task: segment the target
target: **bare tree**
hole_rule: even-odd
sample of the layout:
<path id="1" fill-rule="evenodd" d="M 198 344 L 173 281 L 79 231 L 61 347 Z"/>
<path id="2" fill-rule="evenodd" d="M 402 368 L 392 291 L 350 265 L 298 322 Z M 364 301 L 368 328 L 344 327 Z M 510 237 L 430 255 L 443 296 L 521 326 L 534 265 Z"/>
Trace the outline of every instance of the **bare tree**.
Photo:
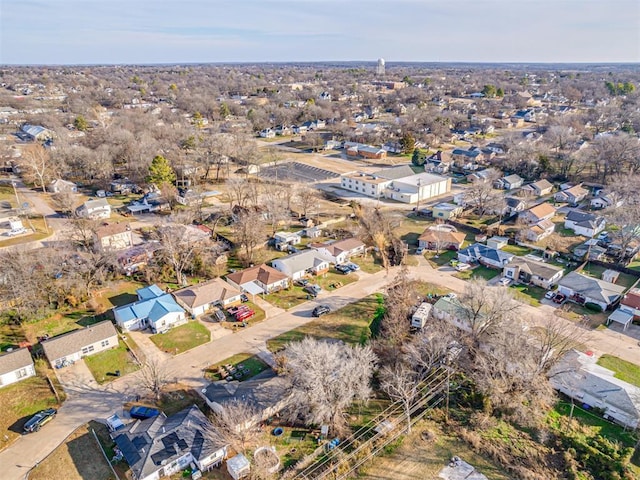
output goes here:
<path id="1" fill-rule="evenodd" d="M 257 425 L 257 421 L 258 411 L 252 403 L 236 399 L 234 399 L 222 404 L 220 408 L 215 410 L 209 418 L 211 422 L 212 427 L 206 431 L 207 435 L 214 443 L 219 444 L 230 445 L 234 450 L 244 453 L 248 447 L 257 440 L 261 433 Z"/>
<path id="2" fill-rule="evenodd" d="M 245 179 L 235 177 L 237 178 L 231 178 L 226 181 L 226 184 L 228 188 L 228 192 L 230 199 L 230 208 L 237 206 L 241 208 L 246 208 L 249 203 L 250 196 L 250 183 Z"/>
<path id="3" fill-rule="evenodd" d="M 398 362 L 392 366 L 385 366 L 379 372 L 381 389 L 387 394 L 392 401 L 401 403 L 405 417 L 407 434 L 411 433 L 411 410 L 412 406 L 419 397 L 420 393 L 420 385 L 417 372 L 411 366 L 404 362 Z"/>
<path id="4" fill-rule="evenodd" d="M 159 241 L 162 247 L 160 251 L 162 255 L 162 259 L 173 268 L 176 278 L 177 285 L 186 285 L 186 280 L 184 273 L 190 266 L 197 251 L 202 248 L 204 239 L 200 237 L 193 237 L 188 230 L 186 226 L 175 223 L 158 226 L 155 231 L 155 236 Z"/>
<path id="5" fill-rule="evenodd" d="M 262 214 L 254 209 L 249 209 L 239 213 L 236 220 L 233 225 L 234 238 L 242 253 L 243 260 L 246 265 L 253 263 L 256 248 L 261 242 L 265 240 L 265 222 Z"/>
<path id="6" fill-rule="evenodd" d="M 476 180 L 465 190 L 464 199 L 467 204 L 473 206 L 475 211 L 482 217 L 488 213 L 498 210 L 501 206 L 501 202 L 504 203 L 504 196 L 502 192 L 493 188 L 493 184 L 500 176 L 500 172 L 495 170 L 484 180 Z"/>
<path id="7" fill-rule="evenodd" d="M 54 175 L 53 168 L 49 153 L 44 147 L 37 145 L 25 151 L 21 160 L 20 164 L 24 172 L 23 174 L 26 180 L 34 183 L 37 187 L 41 188 L 44 193 L 46 193 L 46 186 Z"/>
<path id="8" fill-rule="evenodd" d="M 295 203 L 301 208 L 303 217 L 309 218 L 307 216 L 317 210 L 319 200 L 319 196 L 317 190 L 311 187 L 307 186 L 303 186 L 297 190 L 295 199 Z"/>
<path id="9" fill-rule="evenodd" d="M 288 389 L 291 396 L 288 406 L 289 413 L 292 419 L 301 419 L 308 424 L 328 424 L 335 432 L 341 432 L 346 424 L 344 415 L 348 407 L 356 400 L 364 401 L 368 399 L 370 394 L 370 383 L 376 361 L 375 355 L 368 346 L 354 346 L 328 342 L 307 337 L 301 341 L 289 344 L 281 355 L 280 364 L 283 365 L 282 373 L 288 382 Z"/>
<path id="10" fill-rule="evenodd" d="M 51 198 L 54 204 L 55 209 L 61 213 L 61 214 L 70 216 L 75 212 L 75 208 L 78 203 L 78 197 L 76 193 L 69 191 L 64 191 L 53 194 Z"/>
<path id="11" fill-rule="evenodd" d="M 357 205 L 354 208 L 355 214 L 358 219 L 362 232 L 362 236 L 364 240 L 375 247 L 382 261 L 383 266 L 388 273 L 391 263 L 391 252 L 395 255 L 397 265 L 402 260 L 404 252 L 404 244 L 397 236 L 395 232 L 399 224 L 399 219 L 378 208 L 373 209 Z"/>
<path id="12" fill-rule="evenodd" d="M 141 386 L 152 394 L 157 402 L 160 400 L 165 386 L 169 383 L 169 376 L 164 364 L 162 364 L 158 359 L 149 359 L 144 364 L 139 376 Z"/>

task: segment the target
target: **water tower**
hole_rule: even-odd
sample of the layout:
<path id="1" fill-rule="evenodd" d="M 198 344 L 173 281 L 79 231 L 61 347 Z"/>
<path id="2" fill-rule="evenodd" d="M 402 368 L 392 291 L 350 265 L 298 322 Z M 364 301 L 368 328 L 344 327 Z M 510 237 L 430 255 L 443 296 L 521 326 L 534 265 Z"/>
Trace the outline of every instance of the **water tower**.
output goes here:
<path id="1" fill-rule="evenodd" d="M 384 76 L 385 74 L 385 61 L 383 58 L 379 58 L 377 62 L 376 73 L 377 76 Z"/>

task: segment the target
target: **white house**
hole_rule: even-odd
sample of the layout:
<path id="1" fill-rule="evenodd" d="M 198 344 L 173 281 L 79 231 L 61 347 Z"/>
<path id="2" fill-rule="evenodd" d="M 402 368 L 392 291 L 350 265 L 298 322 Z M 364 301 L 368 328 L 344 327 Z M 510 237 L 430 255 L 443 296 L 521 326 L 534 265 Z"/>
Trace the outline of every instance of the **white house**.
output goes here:
<path id="1" fill-rule="evenodd" d="M 285 274 L 293 280 L 299 279 L 309 274 L 319 275 L 325 273 L 329 270 L 329 262 L 325 259 L 316 250 L 305 250 L 298 253 L 276 259 L 272 261 L 272 267 Z"/>
<path id="2" fill-rule="evenodd" d="M 289 286 L 289 279 L 287 275 L 265 264 L 232 273 L 226 276 L 226 281 L 234 287 L 242 291 L 249 293 L 253 295 L 261 293 L 269 293 L 284 289 Z"/>
<path id="3" fill-rule="evenodd" d="M 603 217 L 599 217 L 593 214 L 576 210 L 571 210 L 565 218 L 564 228 L 573 230 L 576 235 L 580 235 L 591 238 L 604 230 L 606 223 L 605 219 Z"/>
<path id="4" fill-rule="evenodd" d="M 547 289 L 558 282 L 562 278 L 564 271 L 562 268 L 542 262 L 529 259 L 525 257 L 514 257 L 511 261 L 504 266 L 503 272 L 503 276 L 512 279 L 517 282 L 538 286 Z"/>
<path id="5" fill-rule="evenodd" d="M 59 368 L 66 366 L 86 356 L 92 355 L 118 346 L 118 339 L 117 332 L 113 324 L 108 320 L 93 325 L 64 334 L 58 336 L 41 342 L 44 353 L 52 367 Z"/>
<path id="6" fill-rule="evenodd" d="M 259 136 L 262 138 L 275 138 L 276 134 L 277 133 L 273 130 L 269 128 L 265 128 L 259 132 Z"/>
<path id="7" fill-rule="evenodd" d="M 213 308 L 217 306 L 226 307 L 241 303 L 241 298 L 242 292 L 237 288 L 226 282 L 220 278 L 215 279 L 205 282 L 173 292 L 176 301 L 182 306 L 194 317 L 200 316 Z"/>
<path id="8" fill-rule="evenodd" d="M 355 238 L 348 238 L 346 239 L 330 242 L 310 244 L 310 247 L 320 253 L 320 255 L 331 263 L 336 264 L 346 263 L 351 257 L 365 254 L 365 244 L 361 241 Z"/>
<path id="9" fill-rule="evenodd" d="M 47 191 L 51 193 L 55 193 L 70 192 L 77 193 L 77 185 L 73 182 L 62 179 L 56 179 L 49 183 L 46 187 Z"/>
<path id="10" fill-rule="evenodd" d="M 157 480 L 162 477 L 169 477 L 192 465 L 200 472 L 205 472 L 222 463 L 227 454 L 227 446 L 213 441 L 207 432 L 214 427 L 195 404 L 169 417 L 162 413 L 155 417 L 144 420 L 137 420 L 125 426 L 113 439 L 127 462 L 134 480 Z"/>
<path id="11" fill-rule="evenodd" d="M 22 348 L 0 355 L 0 387 L 6 386 L 36 375 L 36 373 L 33 360 L 29 351 L 27 348 Z"/>
<path id="12" fill-rule="evenodd" d="M 558 364 L 549 371 L 549 381 L 555 389 L 572 398 L 580 404 L 584 404 L 604 410 L 604 417 L 628 428 L 635 429 L 638 425 L 640 418 L 640 388 L 616 378 L 614 372 L 597 364 L 597 359 L 584 353 L 573 350 L 565 355 Z"/>
<path id="13" fill-rule="evenodd" d="M 130 304 L 114 308 L 113 311 L 116 322 L 123 331 L 140 330 L 150 327 L 154 333 L 160 332 L 164 332 L 172 327 L 188 322 L 184 309 L 179 306 L 171 295 L 162 291 L 157 285 L 151 285 L 137 290 L 138 301 Z"/>
<path id="14" fill-rule="evenodd" d="M 431 310 L 433 316 L 438 319 L 447 321 L 451 323 L 461 330 L 469 332 L 471 330 L 469 322 L 469 313 L 459 302 L 456 298 L 442 297 L 434 304 Z"/>
<path id="15" fill-rule="evenodd" d="M 571 272 L 558 281 L 558 291 L 567 296 L 570 300 L 580 304 L 589 303 L 598 304 L 604 311 L 621 297 L 626 287 L 618 285 L 599 279 L 587 276 L 577 272 Z"/>
<path id="16" fill-rule="evenodd" d="M 114 251 L 126 249 L 133 246 L 133 238 L 130 226 L 128 223 L 123 223 L 117 222 L 115 223 L 104 223 L 95 229 L 93 241 L 94 247 L 97 251 Z"/>
<path id="17" fill-rule="evenodd" d="M 106 219 L 110 218 L 111 214 L 111 206 L 105 198 L 100 198 L 87 201 L 76 210 L 77 214 L 82 217 L 94 219 Z"/>
<path id="18" fill-rule="evenodd" d="M 501 269 L 514 258 L 513 254 L 478 243 L 475 243 L 464 249 L 458 251 L 457 257 L 460 262 L 469 263 L 473 263 L 477 262 L 483 265 Z"/>

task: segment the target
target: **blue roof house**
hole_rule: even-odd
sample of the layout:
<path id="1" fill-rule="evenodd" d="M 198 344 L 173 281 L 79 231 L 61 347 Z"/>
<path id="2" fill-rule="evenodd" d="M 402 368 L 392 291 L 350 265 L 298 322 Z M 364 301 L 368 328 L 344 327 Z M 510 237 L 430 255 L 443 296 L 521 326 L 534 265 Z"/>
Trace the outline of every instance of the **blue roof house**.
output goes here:
<path id="1" fill-rule="evenodd" d="M 156 285 L 152 285 L 137 290 L 138 301 L 130 304 L 114 308 L 114 316 L 117 324 L 123 331 L 138 330 L 149 328 L 155 333 L 164 332 L 175 326 L 186 322 L 188 319 L 184 309 L 178 305 L 172 295 L 164 292 Z"/>
<path id="2" fill-rule="evenodd" d="M 503 251 L 498 249 L 492 248 L 480 243 L 476 243 L 458 252 L 458 260 L 467 263 L 474 263 L 476 262 L 486 266 L 501 269 L 513 259 L 515 255 Z"/>

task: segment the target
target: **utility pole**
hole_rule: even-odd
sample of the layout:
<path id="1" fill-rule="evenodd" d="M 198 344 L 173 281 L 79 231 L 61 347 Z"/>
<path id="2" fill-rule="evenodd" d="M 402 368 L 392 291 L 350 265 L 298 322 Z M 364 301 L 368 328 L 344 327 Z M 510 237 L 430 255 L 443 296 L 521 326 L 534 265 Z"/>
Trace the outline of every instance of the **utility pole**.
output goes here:
<path id="1" fill-rule="evenodd" d="M 416 207 L 416 215 L 419 215 L 419 210 L 421 195 L 421 179 L 418 179 L 417 183 L 418 189 L 418 197 Z"/>

